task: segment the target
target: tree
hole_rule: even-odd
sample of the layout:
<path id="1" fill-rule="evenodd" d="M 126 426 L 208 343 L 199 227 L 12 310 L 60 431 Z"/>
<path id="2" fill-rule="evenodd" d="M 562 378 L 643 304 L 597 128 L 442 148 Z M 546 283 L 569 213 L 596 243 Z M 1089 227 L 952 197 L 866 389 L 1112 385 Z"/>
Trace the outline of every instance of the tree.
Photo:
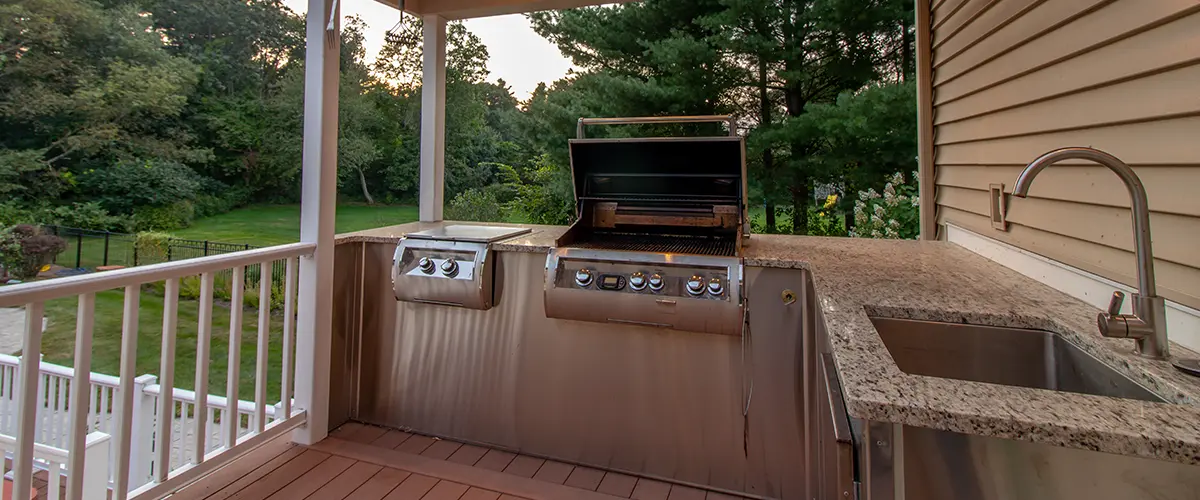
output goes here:
<path id="1" fill-rule="evenodd" d="M 5 56 L 0 74 L 0 176 L 18 180 L 0 190 L 15 193 L 24 200 L 58 199 L 71 192 L 73 175 L 84 169 L 148 155 L 184 161 L 203 157 L 203 151 L 192 148 L 189 136 L 173 123 L 187 103 L 186 95 L 197 82 L 197 68 L 185 59 L 166 53 L 161 37 L 135 7 L 120 5 L 106 7 L 90 0 L 29 0 L 21 3 L 0 5 L 0 53 Z"/>

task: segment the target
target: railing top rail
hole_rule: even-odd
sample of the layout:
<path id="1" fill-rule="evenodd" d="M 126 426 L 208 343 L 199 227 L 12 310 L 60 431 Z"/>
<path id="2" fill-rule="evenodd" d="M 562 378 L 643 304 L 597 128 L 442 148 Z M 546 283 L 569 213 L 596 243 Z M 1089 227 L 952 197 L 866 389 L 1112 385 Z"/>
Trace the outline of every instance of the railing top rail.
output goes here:
<path id="1" fill-rule="evenodd" d="M 69 458 L 69 451 L 65 449 L 55 447 L 48 445 L 34 442 L 34 453 L 35 457 L 45 460 L 51 460 L 57 462 L 66 462 Z M 86 438 L 86 446 L 91 446 L 100 442 L 110 439 L 110 435 L 99 431 L 95 431 L 88 434 Z M 0 434 L 0 444 L 7 449 L 15 449 L 18 440 L 15 437 L 4 434 Z"/>
<path id="2" fill-rule="evenodd" d="M 39 369 L 40 373 L 53 375 L 65 378 L 73 378 L 75 371 L 73 368 L 42 361 Z M 90 382 L 94 385 L 100 385 L 112 387 L 118 387 L 120 382 L 119 377 L 93 372 L 90 375 Z M 10 366 L 15 367 L 19 366 L 20 357 L 3 354 L 0 354 L 0 366 Z"/>
<path id="3" fill-rule="evenodd" d="M 0 307 L 13 307 L 87 293 L 93 293 L 128 286 L 154 282 L 172 278 L 178 278 L 270 261 L 307 255 L 314 251 L 317 245 L 310 243 L 294 243 L 193 259 L 62 278 L 45 281 L 0 287 Z"/>
<path id="4" fill-rule="evenodd" d="M 178 388 L 173 388 L 172 397 L 173 401 L 194 404 L 197 402 L 196 392 Z M 209 394 L 206 401 L 209 408 L 220 409 L 228 409 L 227 398 Z M 252 413 L 256 410 L 254 401 L 239 400 L 237 411 L 240 413 Z M 154 396 L 160 396 L 162 391 L 162 387 L 159 383 L 145 386 L 144 393 Z M 275 408 L 271 405 L 267 405 L 266 411 L 268 416 L 274 418 Z"/>

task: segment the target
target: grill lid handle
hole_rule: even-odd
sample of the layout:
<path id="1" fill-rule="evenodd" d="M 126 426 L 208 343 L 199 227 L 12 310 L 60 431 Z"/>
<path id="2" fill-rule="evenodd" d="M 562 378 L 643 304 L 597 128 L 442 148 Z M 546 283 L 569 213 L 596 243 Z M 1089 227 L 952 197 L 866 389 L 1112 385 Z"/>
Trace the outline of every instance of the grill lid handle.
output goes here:
<path id="1" fill-rule="evenodd" d="M 726 123 L 731 137 L 738 136 L 733 115 L 710 115 L 706 116 L 667 116 L 645 117 L 613 118 L 580 118 L 577 127 L 577 139 L 586 139 L 585 127 L 591 125 L 621 125 L 644 124 L 668 124 L 703 123 Z"/>

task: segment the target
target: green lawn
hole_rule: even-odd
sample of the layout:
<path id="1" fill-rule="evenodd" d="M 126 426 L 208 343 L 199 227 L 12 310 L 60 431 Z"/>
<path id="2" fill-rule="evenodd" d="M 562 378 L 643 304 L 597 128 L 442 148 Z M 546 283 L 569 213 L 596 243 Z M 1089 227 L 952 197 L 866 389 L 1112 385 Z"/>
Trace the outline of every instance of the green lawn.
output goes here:
<path id="1" fill-rule="evenodd" d="M 290 243 L 299 241 L 300 223 L 300 205 L 262 205 L 243 208 L 224 214 L 195 221 L 191 227 L 174 233 L 177 237 L 189 239 L 266 246 Z M 343 233 L 413 222 L 419 219 L 418 207 L 409 206 L 392 206 L 342 205 L 337 208 L 336 219 L 336 233 Z"/>
<path id="2" fill-rule="evenodd" d="M 92 372 L 119 376 L 121 335 L 124 294 L 123 289 L 97 293 L 96 302 L 92 364 Z M 49 301 L 46 305 L 47 328 L 44 334 L 42 351 L 47 362 L 72 367 L 76 324 L 77 298 L 71 297 Z M 163 296 L 144 287 L 140 297 L 137 374 L 159 374 L 162 333 Z M 183 389 L 194 389 L 199 305 L 197 301 L 180 299 L 179 304 L 175 364 L 175 387 Z M 209 381 L 211 394 L 224 395 L 228 362 L 230 311 L 228 306 L 214 306 Z M 257 345 L 257 311 L 247 308 L 244 312 L 238 398 L 253 401 L 254 394 Z M 270 326 L 269 374 L 267 381 L 269 403 L 277 402 L 280 397 L 282 349 L 282 317 L 274 316 Z"/>

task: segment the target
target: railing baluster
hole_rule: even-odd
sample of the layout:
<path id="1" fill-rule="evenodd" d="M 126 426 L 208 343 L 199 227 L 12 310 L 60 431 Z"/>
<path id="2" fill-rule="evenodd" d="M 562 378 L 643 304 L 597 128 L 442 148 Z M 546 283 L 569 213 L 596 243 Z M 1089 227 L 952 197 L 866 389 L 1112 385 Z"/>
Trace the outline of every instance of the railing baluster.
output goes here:
<path id="1" fill-rule="evenodd" d="M 172 444 L 172 426 L 174 419 L 175 407 L 173 397 L 175 354 L 179 289 L 179 278 L 165 280 L 165 288 L 159 382 L 161 389 L 158 397 L 157 440 L 157 455 L 159 467 L 154 471 L 156 482 L 166 481 L 170 469 L 170 455 Z"/>
<path id="2" fill-rule="evenodd" d="M 255 411 L 254 415 L 255 431 L 260 433 L 265 430 L 266 420 L 266 405 L 268 369 L 270 309 L 272 286 L 272 267 L 271 262 L 265 262 L 260 265 L 259 288 L 259 306 L 256 378 L 255 383 Z"/>
<path id="3" fill-rule="evenodd" d="M 281 397 L 283 416 L 276 415 L 276 419 L 288 419 L 291 415 L 292 397 L 294 353 L 296 279 L 297 258 L 288 258 L 286 264 L 284 294 L 284 307 L 282 353 L 282 372 Z"/>
<path id="4" fill-rule="evenodd" d="M 136 376 L 136 364 L 138 333 L 138 317 L 140 301 L 140 285 L 126 285 L 124 293 L 124 309 L 121 350 L 120 382 L 118 392 L 120 401 L 118 425 L 116 431 L 116 465 L 114 469 L 114 483 L 113 500 L 125 500 L 128 496 L 129 487 L 130 457 L 131 452 L 134 390 L 134 383 Z"/>
<path id="5" fill-rule="evenodd" d="M 208 408 L 207 425 L 208 429 L 204 436 L 204 453 L 206 454 L 211 448 L 215 448 L 211 434 L 213 429 L 215 429 L 215 419 L 217 410 L 214 408 Z"/>
<path id="6" fill-rule="evenodd" d="M 201 280 L 197 342 L 196 378 L 195 382 L 196 396 L 194 424 L 197 445 L 192 458 L 195 464 L 201 464 L 207 451 L 208 435 L 211 422 L 206 416 L 208 412 L 207 398 L 209 391 L 209 364 L 211 356 L 212 316 L 214 284 L 214 275 L 210 272 L 202 273 Z"/>
<path id="7" fill-rule="evenodd" d="M 37 389 L 39 378 L 42 331 L 42 321 L 44 314 L 44 303 L 30 303 L 26 307 L 22 354 L 19 364 L 20 376 L 20 399 L 18 404 L 17 431 L 16 436 L 18 442 L 13 464 L 14 478 L 13 500 L 29 500 L 33 477 L 33 457 L 38 396 Z"/>
<path id="8" fill-rule="evenodd" d="M 68 429 L 71 429 L 67 415 L 68 409 L 66 402 L 70 384 L 69 378 L 58 378 L 57 405 L 56 420 L 58 421 L 56 435 L 56 446 L 62 448 L 67 444 Z"/>
<path id="9" fill-rule="evenodd" d="M 227 408 L 222 420 L 223 429 L 225 430 L 224 443 L 227 449 L 233 448 L 237 444 L 240 417 L 237 411 L 239 376 L 243 310 L 245 271 L 244 265 L 233 268 L 231 298 L 230 329 L 228 350 L 227 379 L 226 397 L 227 401 Z"/>
<path id="10" fill-rule="evenodd" d="M 47 500 L 61 500 L 61 493 L 63 473 L 62 466 L 58 461 L 48 460 L 47 483 Z"/>
<path id="11" fill-rule="evenodd" d="M 90 375 L 93 334 L 95 294 L 87 293 L 79 296 L 77 316 L 77 324 L 74 360 L 74 377 L 71 384 L 69 450 L 68 500 L 82 500 L 85 462 L 85 455 L 90 415 L 89 399 L 95 397 L 91 387 L 91 379 Z M 93 467 L 100 465 L 92 463 Z"/>

